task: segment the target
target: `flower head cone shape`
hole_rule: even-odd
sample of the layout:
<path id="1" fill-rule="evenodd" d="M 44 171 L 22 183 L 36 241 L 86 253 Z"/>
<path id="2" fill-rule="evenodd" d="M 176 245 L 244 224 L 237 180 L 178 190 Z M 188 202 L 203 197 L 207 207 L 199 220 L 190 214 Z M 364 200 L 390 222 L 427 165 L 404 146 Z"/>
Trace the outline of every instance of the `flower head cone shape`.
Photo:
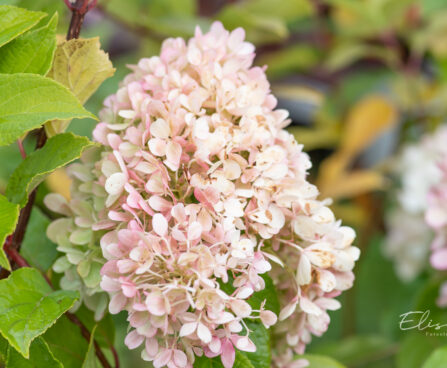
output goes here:
<path id="1" fill-rule="evenodd" d="M 278 347 L 274 365 L 281 367 L 292 367 L 292 349 L 301 354 L 313 335 L 320 336 L 327 328 L 329 321 L 327 311 L 339 308 L 339 302 L 333 298 L 352 285 L 354 264 L 360 253 L 351 244 L 355 237 L 353 230 L 340 224 L 327 206 L 330 202 L 317 200 L 318 190 L 305 179 L 311 164 L 303 149 L 284 128 L 289 123 L 287 111 L 278 110 L 263 68 L 252 66 L 254 46 L 244 41 L 244 30 L 226 31 L 220 23 L 214 23 L 206 35 L 197 29 L 194 37 L 187 42 L 180 38 L 165 40 L 159 56 L 141 60 L 124 80 L 116 94 L 107 98 L 94 134 L 95 140 L 103 144 L 100 161 L 93 163 L 91 186 L 100 192 L 102 206 L 97 206 L 91 231 L 101 237 L 99 243 L 106 262 L 102 268 L 101 288 L 110 294 L 109 312 L 116 313 L 126 309 L 131 329 L 124 342 L 132 349 L 143 345 L 142 358 L 153 363 L 154 367 L 192 367 L 196 355 L 220 356 L 224 367 L 232 368 L 235 358 L 235 349 L 252 352 L 256 349 L 244 320 L 257 318 L 267 327 L 274 326 Z M 261 305 L 254 309 L 250 304 L 251 297 L 266 287 L 263 275 L 268 273 L 273 280 L 283 308 L 279 316 Z M 233 291 L 225 292 L 220 285 L 232 283 Z M 301 360 L 295 366 L 305 366 Z"/>

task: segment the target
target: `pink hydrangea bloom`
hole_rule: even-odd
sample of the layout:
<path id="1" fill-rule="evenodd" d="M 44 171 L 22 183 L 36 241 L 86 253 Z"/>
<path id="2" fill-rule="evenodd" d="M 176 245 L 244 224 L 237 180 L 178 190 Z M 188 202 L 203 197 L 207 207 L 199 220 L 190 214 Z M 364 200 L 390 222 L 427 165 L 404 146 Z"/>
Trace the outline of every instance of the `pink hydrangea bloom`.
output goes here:
<path id="1" fill-rule="evenodd" d="M 153 363 L 154 367 L 192 367 L 196 355 L 220 356 L 225 368 L 233 367 L 236 349 L 251 352 L 256 351 L 244 319 L 259 319 L 265 326 L 274 328 L 276 348 L 275 364 L 279 367 L 304 367 L 302 359 L 292 364 L 293 350 L 301 354 L 313 335 L 319 336 L 325 332 L 330 321 L 327 311 L 341 307 L 335 297 L 351 286 L 354 278 L 352 271 L 360 251 L 351 245 L 355 237 L 354 230 L 340 225 L 328 207 L 331 202 L 318 200 L 318 189 L 307 181 L 307 171 L 311 166 L 309 158 L 291 135 L 283 129 L 289 123 L 287 111 L 278 110 L 263 68 L 253 66 L 254 46 L 244 40 L 244 32 L 241 28 L 228 33 L 217 21 L 205 35 L 197 28 L 194 37 L 187 42 L 180 38 L 165 40 L 159 56 L 141 60 L 124 80 L 116 94 L 107 98 L 93 137 L 104 146 L 100 160 L 94 164 L 96 177 L 91 181 L 105 189 L 104 206 L 107 216 L 96 216 L 92 231 L 104 231 L 99 244 L 106 262 L 102 269 L 101 288 L 110 294 L 109 312 L 114 313 L 126 310 L 131 329 L 124 342 L 131 350 L 143 345 L 142 358 Z M 261 306 L 255 311 L 248 302 L 253 295 L 265 288 L 264 273 L 270 274 L 278 291 L 282 309 L 279 316 Z M 221 289 L 221 283 L 229 283 L 229 274 L 235 290 L 230 294 Z"/>

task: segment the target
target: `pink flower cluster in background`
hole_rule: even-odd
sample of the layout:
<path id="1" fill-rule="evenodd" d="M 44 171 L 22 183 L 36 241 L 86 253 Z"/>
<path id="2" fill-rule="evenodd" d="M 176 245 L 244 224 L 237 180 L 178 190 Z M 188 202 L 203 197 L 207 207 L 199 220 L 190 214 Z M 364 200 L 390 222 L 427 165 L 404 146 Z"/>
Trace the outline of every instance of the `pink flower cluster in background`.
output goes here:
<path id="1" fill-rule="evenodd" d="M 318 189 L 307 181 L 307 171 L 311 166 L 310 160 L 291 134 L 283 129 L 289 123 L 287 111 L 278 110 L 263 68 L 251 65 L 255 56 L 253 45 L 244 41 L 244 30 L 226 31 L 220 23 L 214 23 L 206 35 L 197 29 L 194 37 L 187 42 L 180 38 L 165 40 L 159 56 L 141 60 L 124 80 L 116 94 L 107 98 L 94 134 L 95 140 L 103 145 L 99 159 L 90 160 L 90 165 L 71 201 L 87 200 L 90 204 L 86 210 L 89 221 L 75 220 L 80 216 L 66 210 L 63 215 L 74 218 L 61 238 L 65 243 L 62 249 L 69 249 L 73 231 L 79 226 L 88 232 L 84 241 L 94 248 L 94 234 L 101 233 L 100 245 L 104 259 L 101 286 L 110 296 L 109 312 L 127 311 L 130 330 L 125 342 L 131 350 L 143 345 L 142 359 L 153 362 L 154 367 L 191 367 L 197 355 L 220 356 L 225 368 L 233 367 L 236 350 L 254 352 L 256 347 L 250 337 L 247 319 L 259 320 L 266 328 L 273 326 L 275 363 L 277 367 L 304 367 L 302 360 L 293 362 L 292 350 L 301 354 L 313 335 L 322 336 L 330 321 L 327 311 L 341 307 L 335 297 L 352 286 L 354 265 L 360 251 L 351 245 L 355 237 L 353 229 L 340 225 L 328 207 L 330 201 L 317 199 Z M 264 302 L 255 308 L 250 304 L 251 297 L 265 288 L 265 273 L 272 278 L 282 308 L 279 316 L 265 308 Z M 226 293 L 221 286 L 231 282 L 234 290 Z M 81 172 L 88 164 L 82 162 L 75 172 Z"/>
<path id="2" fill-rule="evenodd" d="M 432 187 L 428 194 L 427 204 L 427 209 L 425 213 L 425 218 L 427 223 L 435 232 L 435 236 L 431 246 L 430 264 L 437 270 L 446 271 L 447 269 L 447 155 L 444 159 L 439 161 L 438 166 L 442 174 L 442 176 L 438 183 Z M 441 287 L 438 302 L 439 305 L 444 307 L 447 306 L 447 283 L 444 283 Z"/>

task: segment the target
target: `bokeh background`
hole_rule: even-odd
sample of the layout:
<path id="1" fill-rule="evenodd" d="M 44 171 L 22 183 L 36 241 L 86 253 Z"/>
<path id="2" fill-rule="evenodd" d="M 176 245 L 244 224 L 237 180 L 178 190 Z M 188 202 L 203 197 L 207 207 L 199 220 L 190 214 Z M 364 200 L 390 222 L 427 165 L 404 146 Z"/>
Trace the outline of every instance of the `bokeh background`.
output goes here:
<path id="1" fill-rule="evenodd" d="M 356 229 L 362 256 L 355 269 L 356 279 L 355 286 L 341 297 L 342 309 L 331 314 L 332 323 L 324 337 L 314 339 L 307 351 L 332 356 L 350 368 L 419 368 L 434 349 L 447 344 L 447 337 L 429 337 L 420 332 L 399 331 L 399 315 L 412 310 L 431 310 L 433 319 L 447 321 L 447 311 L 434 305 L 442 275 L 426 268 L 409 280 L 402 281 L 395 272 L 395 264 L 384 255 L 388 211 L 395 206 L 395 193 L 400 184 L 393 174 L 394 161 L 402 145 L 418 141 L 422 135 L 433 131 L 447 119 L 447 0 L 127 0 L 99 0 L 98 7 L 87 15 L 81 37 L 98 37 L 117 70 L 114 76 L 105 82 L 87 104 L 87 108 L 95 114 L 99 111 L 104 98 L 115 91 L 119 82 L 128 72 L 126 65 L 136 63 L 139 58 L 158 54 L 162 40 L 168 37 L 191 37 L 197 24 L 206 30 L 214 19 L 221 20 L 226 28 L 244 27 L 248 39 L 257 46 L 256 65 L 268 65 L 267 73 L 280 107 L 289 110 L 293 123 L 289 128 L 310 155 L 314 165 L 311 171 L 311 181 L 318 185 L 323 196 L 333 197 L 333 208 L 337 216 Z M 49 221 L 41 200 L 47 191 L 57 191 L 68 196 L 70 184 L 63 172 L 56 172 L 39 189 L 38 202 L 40 210 L 34 210 L 31 224 L 22 251 L 31 255 L 35 264 L 42 262 L 37 252 L 40 242 L 47 242 L 45 228 Z M 60 15 L 59 32 L 64 35 L 68 27 L 70 17 L 62 0 L 0 0 L 0 5 L 9 4 Z M 4 190 L 8 177 L 21 160 L 18 150 L 13 146 L 0 148 L 0 192 Z M 125 332 L 125 315 L 118 315 L 122 328 L 116 334 L 123 367 L 145 367 L 137 355 L 127 352 L 122 343 Z M 68 128 L 78 134 L 90 136 L 94 122 L 90 120 L 76 120 Z M 32 137 L 24 143 L 33 145 Z M 55 247 L 51 250 L 56 258 Z"/>

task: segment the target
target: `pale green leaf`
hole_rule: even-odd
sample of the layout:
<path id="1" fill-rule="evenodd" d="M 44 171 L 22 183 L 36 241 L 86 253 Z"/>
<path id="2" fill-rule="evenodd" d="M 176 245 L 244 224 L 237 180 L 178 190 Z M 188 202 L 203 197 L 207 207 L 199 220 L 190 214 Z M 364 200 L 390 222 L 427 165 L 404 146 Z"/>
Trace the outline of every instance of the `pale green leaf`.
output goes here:
<path id="1" fill-rule="evenodd" d="M 6 279 L 0 281 L 0 332 L 16 350 L 22 354 L 25 358 L 29 358 L 29 350 L 31 342 L 37 337 L 43 333 L 65 312 L 72 307 L 78 296 L 78 292 L 68 291 L 53 291 L 37 269 L 27 268 L 22 268 L 15 271 Z"/>
<path id="2" fill-rule="evenodd" d="M 29 359 L 26 359 L 10 346 L 9 345 L 8 349 L 6 364 L 6 368 L 65 368 L 54 356 L 50 350 L 47 344 L 43 338 L 39 337 L 33 341 L 30 347 L 30 354 Z"/>
<path id="3" fill-rule="evenodd" d="M 50 79 L 34 74 L 18 73 L 13 75 L 7 74 L 0 74 L 0 146 L 9 144 L 20 137 L 25 133 L 40 126 L 47 121 L 54 119 L 59 119 L 82 118 L 87 117 L 96 118 L 83 108 L 75 96 L 65 87 L 58 83 Z"/>
<path id="4" fill-rule="evenodd" d="M 47 76 L 67 87 L 79 100 L 83 105 L 97 89 L 101 85 L 104 80 L 110 77 L 114 74 L 115 70 L 112 65 L 107 54 L 100 48 L 99 38 L 93 38 L 89 39 L 75 39 L 64 42 L 57 47 L 52 68 Z M 66 121 L 54 121 L 47 123 L 45 127 L 48 136 L 52 136 L 65 130 L 71 120 Z"/>
<path id="5" fill-rule="evenodd" d="M 15 229 L 16 225 L 19 215 L 19 209 L 18 205 L 9 202 L 4 196 L 0 195 L 0 259 L 0 266 L 9 270 L 10 270 L 10 265 L 8 260 L 3 250 L 3 245 L 7 236 L 11 234 Z"/>
<path id="6" fill-rule="evenodd" d="M 52 172 L 57 169 L 80 157 L 84 149 L 93 145 L 86 137 L 77 136 L 72 133 L 65 133 L 50 138 L 42 148 L 31 153 L 17 168 L 10 177 L 6 191 L 6 195 L 11 202 L 25 206 L 29 193 Z"/>
<path id="7" fill-rule="evenodd" d="M 445 367 L 445 365 L 447 361 L 447 346 L 446 346 L 439 348 L 433 352 L 425 362 L 422 368 L 436 368 Z"/>
<path id="8" fill-rule="evenodd" d="M 95 333 L 97 326 L 95 325 L 92 330 L 88 347 L 87 353 L 85 357 L 85 359 L 82 365 L 82 368 L 99 368 L 100 366 L 97 361 L 95 353 L 94 340 Z"/>
<path id="9" fill-rule="evenodd" d="M 28 32 L 9 43 L 0 49 L 0 73 L 32 73 L 44 75 L 48 72 L 51 67 L 52 62 L 56 46 L 56 29 L 58 18 L 57 13 L 49 20 L 47 25 L 33 31 Z"/>
<path id="10" fill-rule="evenodd" d="M 4 5 L 0 5 L 0 47 L 9 42 L 34 26 L 45 16 L 45 13 L 31 11 L 13 6 Z"/>

